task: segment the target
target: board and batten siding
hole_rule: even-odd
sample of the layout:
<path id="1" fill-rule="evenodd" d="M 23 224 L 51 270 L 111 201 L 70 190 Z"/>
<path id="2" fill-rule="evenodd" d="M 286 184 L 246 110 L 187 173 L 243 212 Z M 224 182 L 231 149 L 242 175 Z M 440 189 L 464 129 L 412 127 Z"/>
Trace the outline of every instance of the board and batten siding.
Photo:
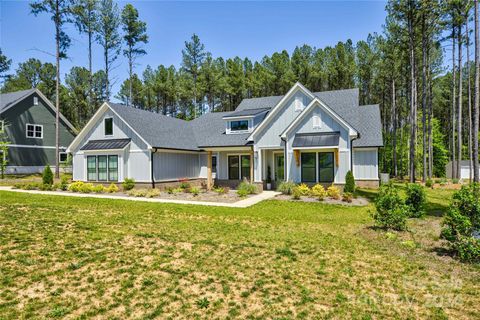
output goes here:
<path id="1" fill-rule="evenodd" d="M 378 165 L 378 148 L 353 148 L 353 173 L 356 180 L 379 180 Z"/>
<path id="2" fill-rule="evenodd" d="M 200 177 L 201 165 L 200 153 L 185 153 L 163 152 L 155 152 L 153 158 L 153 164 L 155 181 L 170 181 L 184 178 L 191 179 Z"/>

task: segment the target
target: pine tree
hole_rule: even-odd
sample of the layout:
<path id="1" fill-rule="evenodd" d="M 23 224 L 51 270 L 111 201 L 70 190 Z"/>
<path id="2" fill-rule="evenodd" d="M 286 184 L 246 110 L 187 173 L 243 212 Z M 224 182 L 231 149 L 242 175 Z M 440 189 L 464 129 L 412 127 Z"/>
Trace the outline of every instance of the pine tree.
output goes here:
<path id="1" fill-rule="evenodd" d="M 182 70 L 191 76 L 193 81 L 193 117 L 196 118 L 197 114 L 198 104 L 197 106 L 198 91 L 197 84 L 199 75 L 205 58 L 207 54 L 205 51 L 205 46 L 201 42 L 199 38 L 196 34 L 192 34 L 191 41 L 185 41 L 185 47 L 182 51 Z"/>

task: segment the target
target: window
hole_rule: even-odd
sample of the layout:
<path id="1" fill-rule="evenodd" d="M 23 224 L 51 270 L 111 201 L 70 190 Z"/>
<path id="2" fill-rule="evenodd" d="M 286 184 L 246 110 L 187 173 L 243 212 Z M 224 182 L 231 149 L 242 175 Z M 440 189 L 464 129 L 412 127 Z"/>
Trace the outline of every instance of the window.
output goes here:
<path id="1" fill-rule="evenodd" d="M 97 174 L 96 169 L 96 156 L 88 156 L 87 159 L 87 180 L 90 181 L 95 181 L 96 179 Z"/>
<path id="2" fill-rule="evenodd" d="M 212 156 L 212 172 L 215 173 L 217 172 L 217 156 Z"/>
<path id="3" fill-rule="evenodd" d="M 236 156 L 229 156 L 228 159 L 228 164 L 229 180 L 239 180 L 239 156 L 235 155 Z"/>
<path id="4" fill-rule="evenodd" d="M 33 103 L 34 105 L 38 105 L 39 104 L 38 97 L 33 97 Z"/>
<path id="5" fill-rule="evenodd" d="M 303 106 L 303 104 L 301 100 L 301 97 L 297 97 L 299 96 L 295 97 L 294 106 L 295 104 L 295 111 L 301 111 Z"/>
<path id="6" fill-rule="evenodd" d="M 275 162 L 275 181 L 283 181 L 284 179 L 284 155 L 282 154 L 275 154 L 275 158 L 274 156 Z"/>
<path id="7" fill-rule="evenodd" d="M 118 181 L 118 155 L 101 155 L 99 156 L 87 156 L 87 181 Z"/>
<path id="8" fill-rule="evenodd" d="M 26 127 L 26 136 L 29 138 L 38 138 L 42 139 L 43 137 L 43 125 L 27 124 Z"/>
<path id="9" fill-rule="evenodd" d="M 321 128 L 321 120 L 319 116 L 313 116 L 312 121 L 313 119 L 313 129 L 317 129 Z"/>
<path id="10" fill-rule="evenodd" d="M 244 179 L 244 178 L 248 180 L 250 179 L 250 155 L 243 155 L 239 158 L 241 158 L 241 178 Z"/>
<path id="11" fill-rule="evenodd" d="M 301 178 L 302 182 L 316 182 L 316 153 L 301 153 Z"/>
<path id="12" fill-rule="evenodd" d="M 104 121 L 105 136 L 109 136 L 113 135 L 113 118 L 105 118 Z"/>
<path id="13" fill-rule="evenodd" d="M 236 121 L 231 121 L 230 124 L 230 130 L 233 131 L 247 131 L 248 129 L 248 120 L 240 120 Z"/>
<path id="14" fill-rule="evenodd" d="M 111 181 L 118 181 L 118 156 L 114 155 L 110 155 L 109 157 L 108 155 L 108 180 Z"/>
<path id="15" fill-rule="evenodd" d="M 319 176 L 318 181 L 321 182 L 327 182 L 329 183 L 334 181 L 334 154 L 331 152 L 323 152 L 318 154 L 319 166 Z"/>
<path id="16" fill-rule="evenodd" d="M 65 152 L 59 152 L 59 161 L 60 163 L 64 163 L 67 162 L 68 158 L 68 154 Z"/>

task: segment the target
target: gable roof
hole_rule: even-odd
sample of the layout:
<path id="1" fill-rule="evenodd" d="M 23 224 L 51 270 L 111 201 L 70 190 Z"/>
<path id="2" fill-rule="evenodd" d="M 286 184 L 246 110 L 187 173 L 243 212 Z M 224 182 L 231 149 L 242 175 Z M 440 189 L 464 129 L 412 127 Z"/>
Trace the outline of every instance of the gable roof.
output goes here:
<path id="1" fill-rule="evenodd" d="M 49 99 L 45 97 L 41 91 L 35 88 L 24 90 L 8 93 L 4 93 L 0 94 L 0 114 L 5 112 L 16 105 L 21 101 L 36 92 L 39 96 L 45 103 L 55 114 L 56 108 Z M 62 113 L 60 113 L 59 116 L 61 120 L 73 133 L 77 133 L 76 128 L 64 117 Z"/>

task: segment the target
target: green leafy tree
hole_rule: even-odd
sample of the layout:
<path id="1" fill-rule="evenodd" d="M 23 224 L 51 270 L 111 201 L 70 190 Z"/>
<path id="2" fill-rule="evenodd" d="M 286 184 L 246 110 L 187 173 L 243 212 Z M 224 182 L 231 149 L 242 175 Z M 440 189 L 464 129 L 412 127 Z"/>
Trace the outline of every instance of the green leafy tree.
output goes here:
<path id="1" fill-rule="evenodd" d="M 128 59 L 129 73 L 129 93 L 126 105 L 131 105 L 133 101 L 133 70 L 135 62 L 138 57 L 146 54 L 146 52 L 142 46 L 142 44 L 148 43 L 148 37 L 146 33 L 146 23 L 140 20 L 137 9 L 132 4 L 127 4 L 123 9 L 121 14 L 122 28 L 124 32 L 123 38 L 125 42 L 126 49 L 124 49 L 123 54 Z"/>
<path id="2" fill-rule="evenodd" d="M 0 78 L 5 78 L 6 76 L 6 72 L 10 69 L 11 63 L 12 62 L 10 58 L 9 60 L 6 55 L 4 55 L 0 47 Z"/>

